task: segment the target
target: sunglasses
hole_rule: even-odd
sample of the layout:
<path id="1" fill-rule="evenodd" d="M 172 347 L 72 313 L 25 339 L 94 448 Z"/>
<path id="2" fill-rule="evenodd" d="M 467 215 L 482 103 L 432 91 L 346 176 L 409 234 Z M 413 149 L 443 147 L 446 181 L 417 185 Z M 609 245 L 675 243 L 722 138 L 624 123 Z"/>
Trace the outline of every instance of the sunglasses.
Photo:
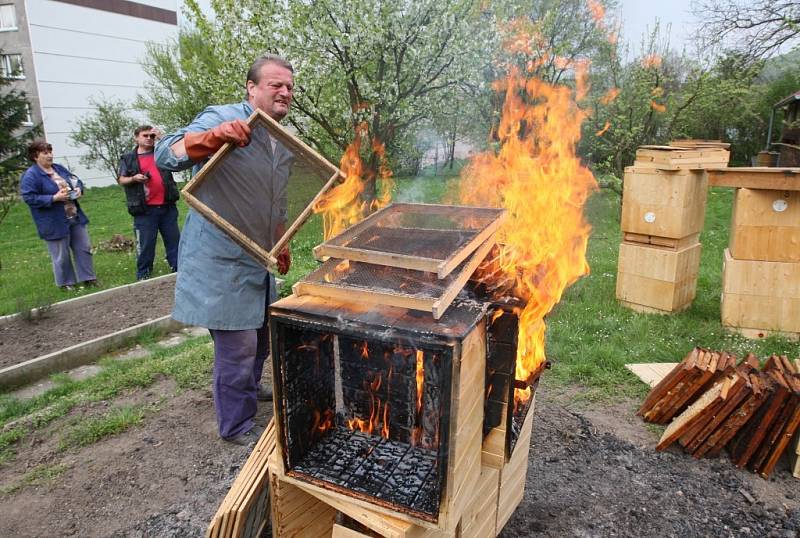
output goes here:
<path id="1" fill-rule="evenodd" d="M 141 136 L 150 139 L 154 139 L 156 138 L 156 134 L 146 134 Z"/>

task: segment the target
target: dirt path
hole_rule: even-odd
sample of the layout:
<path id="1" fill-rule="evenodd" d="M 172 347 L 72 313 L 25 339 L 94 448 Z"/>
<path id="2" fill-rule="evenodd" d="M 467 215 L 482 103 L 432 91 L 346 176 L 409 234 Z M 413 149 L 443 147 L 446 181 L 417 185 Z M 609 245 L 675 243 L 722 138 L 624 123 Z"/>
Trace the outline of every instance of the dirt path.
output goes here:
<path id="1" fill-rule="evenodd" d="M 782 464 L 770 481 L 733 468 L 726 459 L 696 461 L 677 452 L 656 453 L 653 449 L 657 437 L 633 417 L 634 401 L 612 407 L 574 408 L 568 395 L 543 386 L 538 395 L 525 499 L 501 535 L 505 538 L 536 536 L 770 536 L 790 538 L 800 533 L 800 481 L 790 477 Z M 61 536 L 178 537 L 203 535 L 207 524 L 247 456 L 247 450 L 218 440 L 210 391 L 189 391 L 177 394 L 171 381 L 164 380 L 145 390 L 130 393 L 113 405 L 150 403 L 159 407 L 140 426 L 77 451 L 58 452 L 59 431 L 71 418 L 62 418 L 20 449 L 18 459 L 0 468 L 0 487 L 6 486 L 40 464 L 66 465 L 66 470 L 51 482 L 26 486 L 0 498 L 0 536 Z M 111 404 L 105 402 L 80 412 L 100 412 Z M 265 424 L 271 409 L 264 404 L 259 415 Z M 751 504 L 740 491 L 744 490 L 758 502 Z"/>

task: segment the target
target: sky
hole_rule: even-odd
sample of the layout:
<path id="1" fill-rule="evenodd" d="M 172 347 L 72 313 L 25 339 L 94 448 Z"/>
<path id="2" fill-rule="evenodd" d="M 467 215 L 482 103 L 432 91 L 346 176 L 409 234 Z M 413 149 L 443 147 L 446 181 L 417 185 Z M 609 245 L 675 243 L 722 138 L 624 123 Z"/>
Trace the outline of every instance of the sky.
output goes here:
<path id="1" fill-rule="evenodd" d="M 667 1 L 637 0 L 620 0 L 618 14 L 623 25 L 622 36 L 630 46 L 630 51 L 633 55 L 640 51 L 643 35 L 653 30 L 657 19 L 660 23 L 662 36 L 666 34 L 667 25 L 671 24 L 669 35 L 670 48 L 680 52 L 685 46 L 690 47 L 690 37 L 694 29 L 695 18 L 691 12 L 691 0 L 671 0 Z"/>

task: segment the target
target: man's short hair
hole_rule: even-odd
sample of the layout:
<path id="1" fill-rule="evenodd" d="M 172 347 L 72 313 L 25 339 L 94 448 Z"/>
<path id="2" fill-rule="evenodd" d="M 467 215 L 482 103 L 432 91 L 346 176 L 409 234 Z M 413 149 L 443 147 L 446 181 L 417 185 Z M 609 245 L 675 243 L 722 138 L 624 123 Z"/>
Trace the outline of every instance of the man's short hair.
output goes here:
<path id="1" fill-rule="evenodd" d="M 44 151 L 52 151 L 52 145 L 43 139 L 34 139 L 28 146 L 27 151 L 27 155 L 30 161 L 35 162 L 39 154 Z"/>
<path id="2" fill-rule="evenodd" d="M 273 54 L 263 54 L 254 61 L 248 72 L 246 81 L 252 81 L 257 84 L 258 84 L 261 77 L 261 69 L 263 65 L 270 63 L 278 65 L 294 73 L 293 66 L 286 60 L 280 56 Z"/>
<path id="3" fill-rule="evenodd" d="M 139 125 L 134 131 L 134 136 L 138 136 L 141 132 L 146 131 L 152 130 L 154 126 L 148 125 Z"/>

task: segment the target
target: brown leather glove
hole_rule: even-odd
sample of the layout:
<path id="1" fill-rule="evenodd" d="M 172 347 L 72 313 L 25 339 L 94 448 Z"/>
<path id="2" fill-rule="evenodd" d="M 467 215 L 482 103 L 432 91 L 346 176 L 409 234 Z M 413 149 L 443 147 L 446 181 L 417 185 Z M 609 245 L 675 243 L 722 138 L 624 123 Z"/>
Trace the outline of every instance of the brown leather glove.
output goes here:
<path id="1" fill-rule="evenodd" d="M 240 147 L 246 146 L 250 141 L 250 135 L 251 131 L 246 122 L 239 119 L 224 122 L 209 130 L 200 132 L 192 132 L 186 133 L 183 140 L 188 157 L 193 161 L 200 161 L 212 155 L 226 143 L 229 142 L 236 144 Z"/>

